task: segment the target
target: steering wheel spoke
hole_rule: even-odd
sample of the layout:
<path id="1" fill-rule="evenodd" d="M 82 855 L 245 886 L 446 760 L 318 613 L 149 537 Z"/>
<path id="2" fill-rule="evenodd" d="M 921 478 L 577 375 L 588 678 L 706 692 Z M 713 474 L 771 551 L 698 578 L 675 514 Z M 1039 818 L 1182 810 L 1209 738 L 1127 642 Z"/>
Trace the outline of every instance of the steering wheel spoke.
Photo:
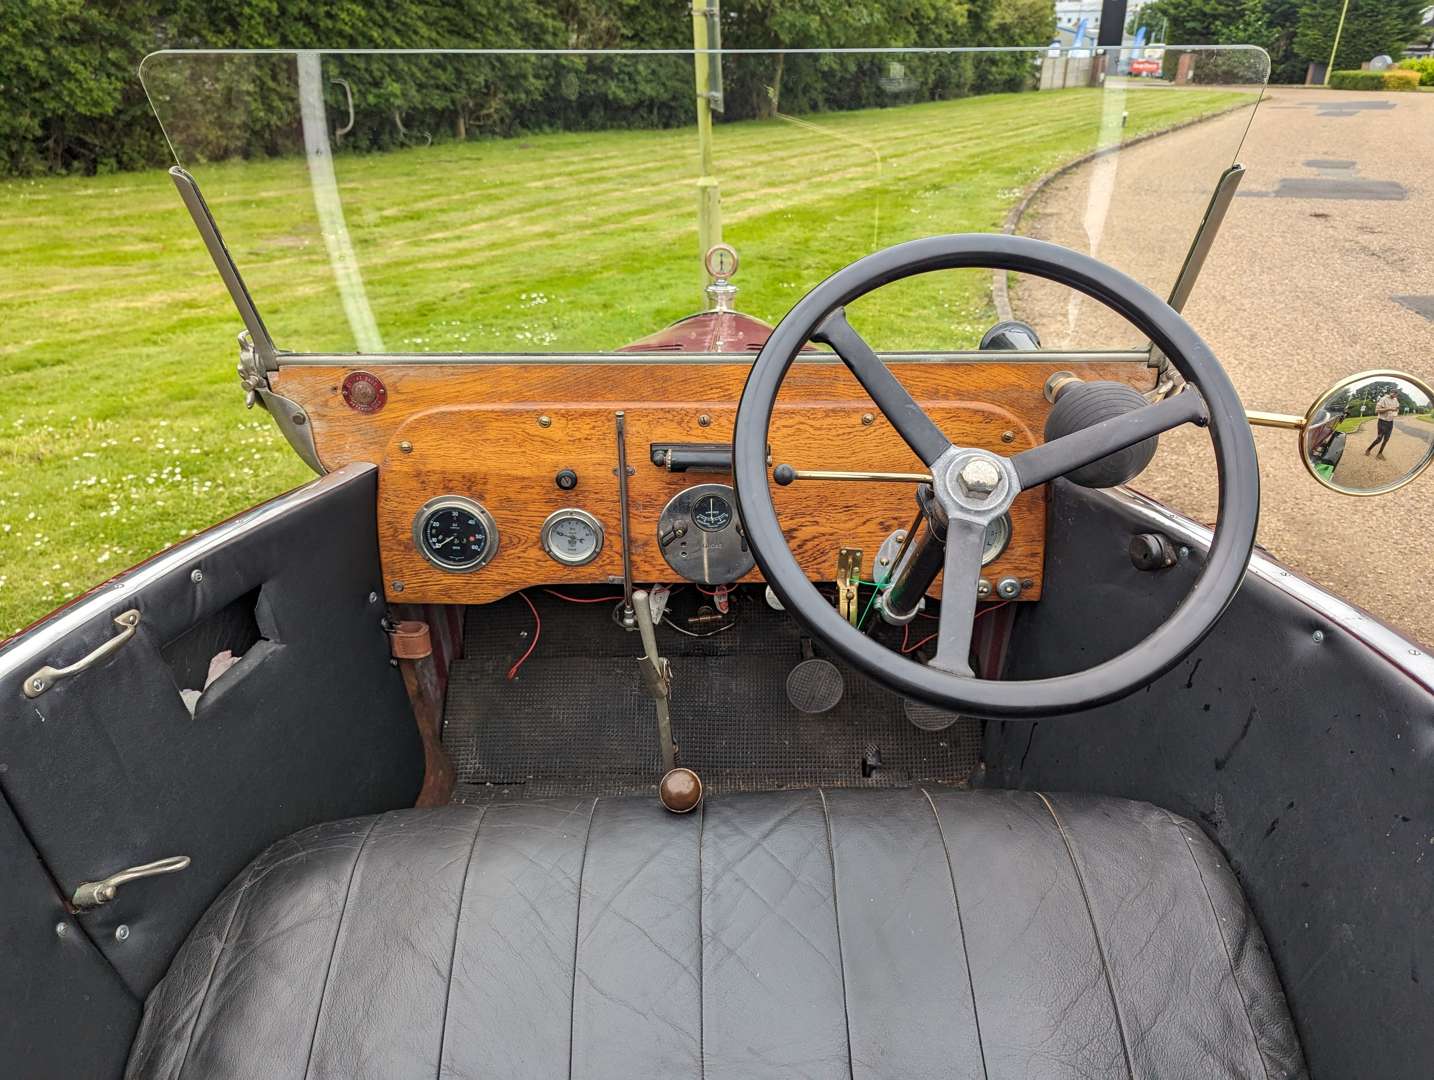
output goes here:
<path id="1" fill-rule="evenodd" d="M 870 395 L 873 401 L 916 455 L 929 466 L 951 447 L 951 442 L 918 405 L 885 364 L 849 323 L 842 308 L 837 308 L 812 335 L 811 340 L 829 345 Z"/>
<path id="2" fill-rule="evenodd" d="M 977 600 L 977 585 L 979 580 L 986 524 L 982 521 L 962 516 L 948 519 L 942 582 L 942 599 L 938 625 L 937 652 L 929 665 L 963 677 L 974 676 L 969 660 Z"/>
<path id="3" fill-rule="evenodd" d="M 1038 486 L 1133 445 L 1187 423 L 1203 426 L 1208 423 L 1207 409 L 1199 393 L 1188 387 L 1182 392 L 1162 401 L 1101 422 L 1055 440 L 1021 452 L 1008 459 L 1016 472 L 1022 491 Z"/>

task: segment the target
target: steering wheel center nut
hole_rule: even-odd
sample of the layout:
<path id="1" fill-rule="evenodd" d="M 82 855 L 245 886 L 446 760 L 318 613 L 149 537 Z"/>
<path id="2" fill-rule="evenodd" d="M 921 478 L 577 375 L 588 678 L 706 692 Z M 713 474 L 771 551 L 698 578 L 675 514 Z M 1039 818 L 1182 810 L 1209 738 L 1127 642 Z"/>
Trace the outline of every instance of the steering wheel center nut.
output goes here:
<path id="1" fill-rule="evenodd" d="M 969 512 L 983 519 L 1004 511 L 1016 490 L 1000 459 L 986 451 L 972 448 L 964 449 L 954 448 L 932 467 L 938 497 L 947 512 Z"/>
<path id="2" fill-rule="evenodd" d="M 977 501 L 984 501 L 996 490 L 1002 476 L 993 462 L 980 458 L 973 458 L 965 463 L 957 473 L 957 482 L 962 492 L 967 498 Z"/>

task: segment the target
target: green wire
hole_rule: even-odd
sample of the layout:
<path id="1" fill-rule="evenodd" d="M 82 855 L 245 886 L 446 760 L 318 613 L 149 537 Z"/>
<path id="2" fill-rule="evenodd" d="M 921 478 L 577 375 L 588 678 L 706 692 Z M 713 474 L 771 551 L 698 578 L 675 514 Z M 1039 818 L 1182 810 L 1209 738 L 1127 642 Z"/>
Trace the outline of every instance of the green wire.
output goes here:
<path id="1" fill-rule="evenodd" d="M 859 580 L 859 584 L 869 585 L 873 587 L 873 591 L 856 625 L 856 629 L 860 630 L 876 599 L 880 594 L 882 586 L 872 583 Z"/>

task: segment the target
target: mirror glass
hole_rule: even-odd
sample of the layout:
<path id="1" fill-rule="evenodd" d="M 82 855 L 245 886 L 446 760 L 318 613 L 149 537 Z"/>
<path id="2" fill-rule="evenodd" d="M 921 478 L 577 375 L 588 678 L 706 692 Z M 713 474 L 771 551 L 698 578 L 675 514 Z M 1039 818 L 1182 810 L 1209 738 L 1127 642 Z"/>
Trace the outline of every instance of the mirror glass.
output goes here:
<path id="1" fill-rule="evenodd" d="M 1302 453 L 1308 470 L 1327 487 L 1349 494 L 1370 495 L 1390 491 L 1410 482 L 1434 460 L 1434 392 L 1421 380 L 1402 372 L 1377 371 L 1361 373 L 1337 384 L 1311 406 L 1301 438 Z"/>

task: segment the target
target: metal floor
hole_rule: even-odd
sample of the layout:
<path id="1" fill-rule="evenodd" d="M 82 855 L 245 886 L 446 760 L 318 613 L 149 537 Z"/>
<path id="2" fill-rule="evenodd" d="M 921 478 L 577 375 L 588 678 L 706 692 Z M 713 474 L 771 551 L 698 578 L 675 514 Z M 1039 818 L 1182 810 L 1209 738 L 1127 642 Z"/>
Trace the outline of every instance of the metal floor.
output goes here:
<path id="1" fill-rule="evenodd" d="M 538 644 L 512 681 L 505 676 L 530 643 L 535 619 L 520 596 L 468 610 L 464 658 L 450 669 L 443 738 L 459 778 L 458 801 L 485 801 L 492 797 L 653 793 L 660 773 L 654 706 L 642 687 L 637 664 L 639 635 L 620 630 L 611 619 L 612 603 L 571 604 L 537 589 L 528 592 L 543 622 Z M 817 717 L 798 712 L 786 698 L 786 678 L 802 657 L 802 631 L 787 614 L 770 610 L 757 590 L 746 589 L 733 599 L 736 624 L 714 637 L 691 638 L 660 624 L 657 638 L 674 671 L 672 716 L 680 763 L 697 770 L 709 792 L 771 790 L 794 787 L 891 787 L 915 783 L 964 784 L 979 764 L 981 721 L 960 721 L 942 732 L 921 732 L 906 719 L 902 699 L 841 664 L 846 691 L 837 707 Z M 674 616 L 679 626 L 706 599 L 690 586 L 673 595 Z M 884 767 L 868 779 L 860 765 L 868 746 L 879 747 Z"/>

